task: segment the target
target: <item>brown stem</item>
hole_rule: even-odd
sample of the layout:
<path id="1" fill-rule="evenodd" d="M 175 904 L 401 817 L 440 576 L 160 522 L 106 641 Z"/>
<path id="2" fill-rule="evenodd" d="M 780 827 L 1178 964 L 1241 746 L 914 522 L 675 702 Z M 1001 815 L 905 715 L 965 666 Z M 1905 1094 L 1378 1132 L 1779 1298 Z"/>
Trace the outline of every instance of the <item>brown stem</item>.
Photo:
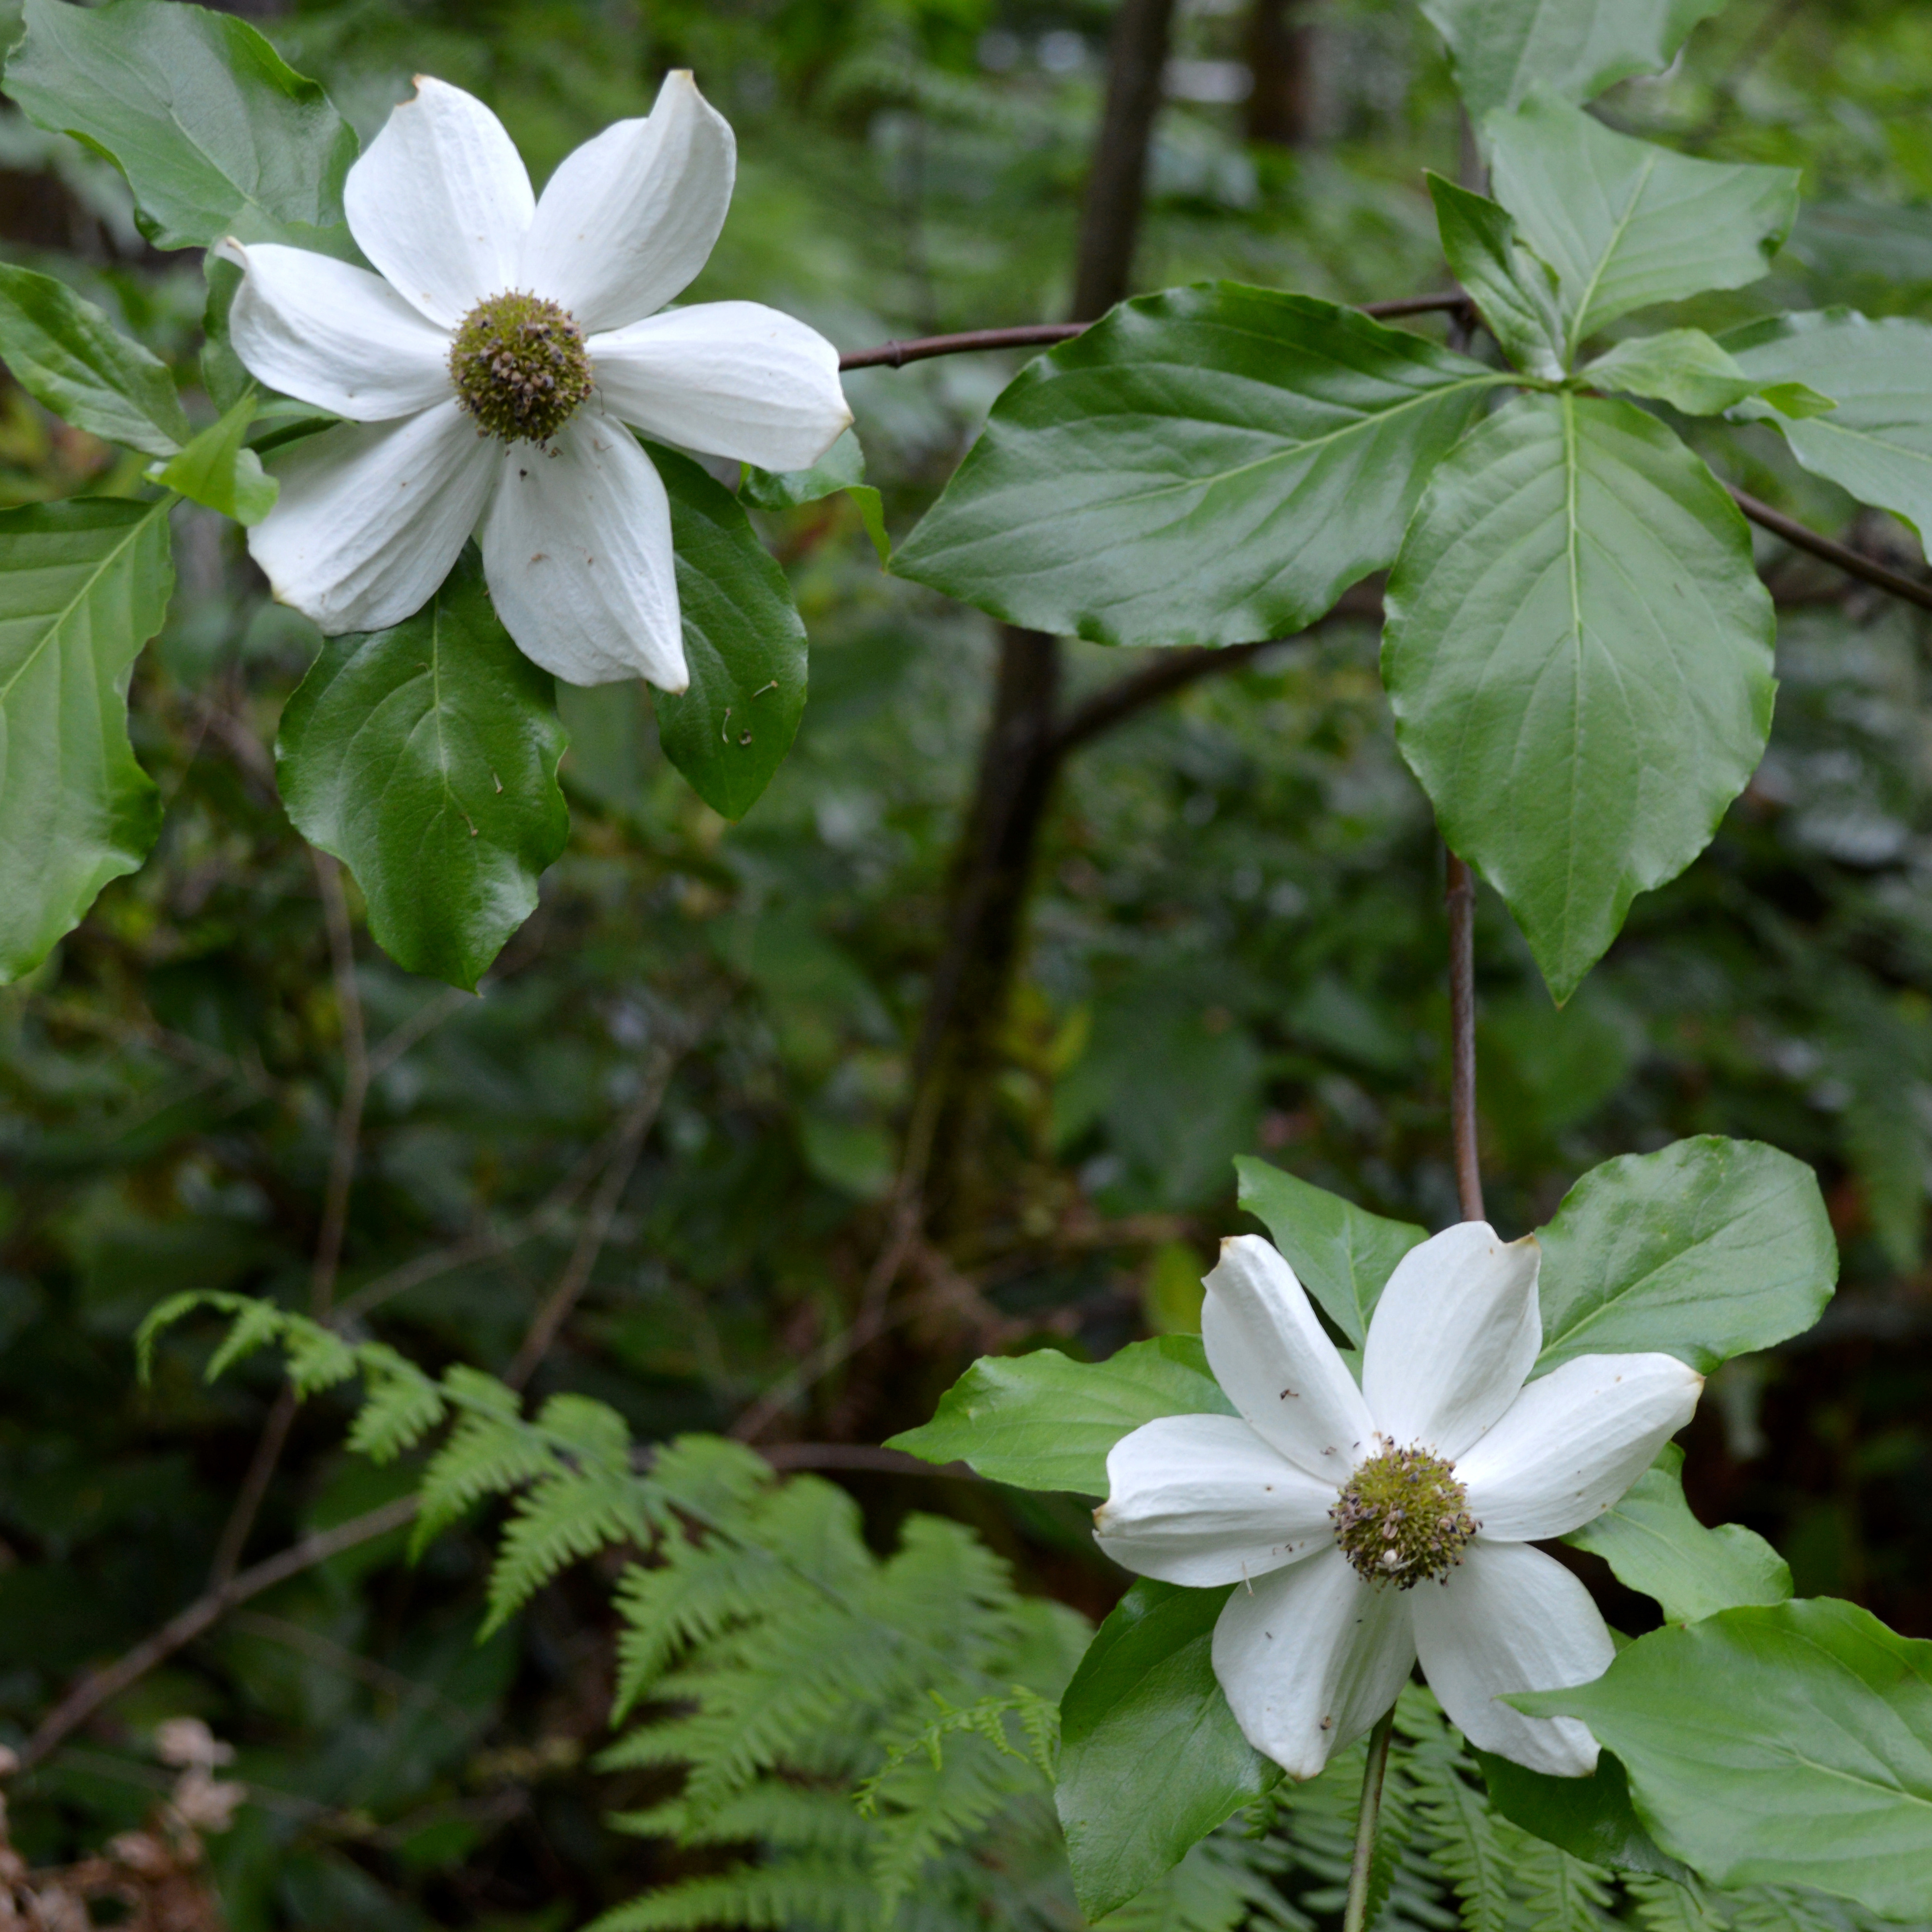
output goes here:
<path id="1" fill-rule="evenodd" d="M 29 1769 L 42 1761 L 67 1737 L 148 1672 L 212 1628 L 229 1610 L 342 1552 L 407 1523 L 417 1512 L 418 1498 L 403 1497 L 326 1531 L 319 1532 L 210 1590 L 111 1664 L 90 1675 L 64 1696 L 43 1720 L 20 1754 L 20 1769 Z"/>
<path id="2" fill-rule="evenodd" d="M 1478 1157 L 1474 949 L 1474 880 L 1469 867 L 1453 852 L 1448 854 L 1446 902 L 1448 912 L 1451 1052 L 1450 1106 L 1453 1148 L 1460 1204 L 1463 1220 L 1486 1220 Z"/>
<path id="3" fill-rule="evenodd" d="M 1120 0 L 1110 44 L 1106 94 L 1083 208 L 1078 242 L 1072 310 L 1077 319 L 1091 320 L 1105 313 L 1128 294 L 1143 202 L 1153 127 L 1160 110 L 1174 0 Z"/>
<path id="4" fill-rule="evenodd" d="M 1901 575 L 1821 534 L 1735 487 L 1728 485 L 1730 494 L 1745 517 L 1790 544 L 1826 562 L 1848 574 L 1926 609 L 1932 610 L 1932 585 Z"/>
<path id="5" fill-rule="evenodd" d="M 888 342 L 874 347 L 844 352 L 839 359 L 842 372 L 880 366 L 898 368 L 913 362 L 956 353 L 1054 345 L 1080 335 L 1090 325 L 1084 322 L 1034 324 L 971 331 Z M 1458 290 L 1359 304 L 1360 312 L 1377 319 L 1393 320 L 1422 314 L 1454 311 L 1468 306 L 1468 298 Z"/>
<path id="6" fill-rule="evenodd" d="M 209 1587 L 218 1588 L 227 1582 L 238 1570 L 246 1541 L 254 1526 L 286 1442 L 298 1404 L 293 1388 L 286 1383 L 280 1391 L 265 1423 L 250 1463 L 223 1529 L 209 1571 Z"/>

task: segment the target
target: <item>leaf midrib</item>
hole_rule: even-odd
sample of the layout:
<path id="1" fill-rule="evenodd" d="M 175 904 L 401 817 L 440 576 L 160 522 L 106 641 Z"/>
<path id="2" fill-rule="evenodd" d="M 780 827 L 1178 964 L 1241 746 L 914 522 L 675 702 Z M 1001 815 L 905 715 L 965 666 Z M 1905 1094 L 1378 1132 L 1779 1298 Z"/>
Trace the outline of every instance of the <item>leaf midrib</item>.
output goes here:
<path id="1" fill-rule="evenodd" d="M 14 688 L 35 663 L 80 606 L 90 596 L 104 575 L 148 526 L 154 515 L 165 512 L 170 499 L 159 499 L 152 506 L 148 514 L 127 525 L 124 538 L 103 557 L 71 600 L 52 617 L 38 640 L 22 660 L 14 674 L 0 686 L 0 707 L 4 707 Z"/>
<path id="2" fill-rule="evenodd" d="M 1606 268 L 1634 218 L 1639 201 L 1660 158 L 1658 153 L 1646 153 L 1638 176 L 1586 286 L 1568 335 L 1568 352 L 1573 362 L 1584 333 L 1583 325 Z"/>

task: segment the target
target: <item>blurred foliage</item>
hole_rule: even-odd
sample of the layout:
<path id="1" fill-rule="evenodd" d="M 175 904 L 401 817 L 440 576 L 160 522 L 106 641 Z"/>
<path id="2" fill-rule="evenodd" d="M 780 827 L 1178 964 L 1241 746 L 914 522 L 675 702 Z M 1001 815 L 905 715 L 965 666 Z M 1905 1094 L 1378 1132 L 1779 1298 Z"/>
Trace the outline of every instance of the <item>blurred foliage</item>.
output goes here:
<path id="1" fill-rule="evenodd" d="M 1077 1509 L 866 1463 L 976 1353 L 1046 1340 L 1096 1355 L 1196 1318 L 1196 1265 L 1243 1224 L 1230 1157 L 1253 1151 L 1379 1210 L 1438 1226 L 1455 1215 L 1446 1111 L 1440 856 L 1421 795 L 1396 759 L 1366 627 L 1338 622 L 1198 686 L 1081 750 L 1051 828 L 1006 1045 L 1000 1171 L 1011 1198 L 951 1255 L 922 1250 L 881 1324 L 866 1287 L 886 1227 L 909 1066 L 986 704 L 986 622 L 884 575 L 844 498 L 764 520 L 812 633 L 812 698 L 796 750 L 756 811 L 728 826 L 659 758 L 640 686 L 564 693 L 573 841 L 540 910 L 474 999 L 408 977 L 368 944 L 357 906 L 352 970 L 332 952 L 325 892 L 267 777 L 277 720 L 319 645 L 266 596 L 232 532 L 184 507 L 182 587 L 136 680 L 136 742 L 168 818 L 155 855 L 0 1010 L 0 1727 L 17 1742 L 86 1666 L 110 1658 L 200 1592 L 277 1396 L 266 1362 L 210 1387 L 185 1330 L 139 1390 L 130 1339 L 164 1294 L 190 1286 L 307 1300 L 358 1064 L 368 1082 L 335 1293 L 362 1328 L 427 1364 L 502 1371 L 572 1266 L 588 1287 L 532 1386 L 616 1408 L 640 1439 L 726 1429 L 768 1395 L 762 1441 L 781 1468 L 828 1468 L 883 1554 L 910 1508 L 951 1514 L 1013 1564 L 1028 1592 L 1102 1613 L 1120 1588 Z M 1713 847 L 1683 879 L 1640 901 L 1623 938 L 1566 1010 L 1544 994 L 1504 913 L 1479 912 L 1484 1128 L 1492 1216 L 1507 1234 L 1609 1155 L 1714 1131 L 1762 1138 L 1815 1162 L 1844 1251 L 1846 1288 L 1822 1329 L 1786 1351 L 1730 1365 L 1691 1436 L 1689 1488 L 1706 1517 L 1735 1516 L 1772 1536 L 1804 1591 L 1867 1601 L 1894 1627 L 1932 1635 L 1932 731 L 1923 619 L 1766 545 L 1783 608 L 1772 752 Z M 688 63 L 741 143 L 737 200 L 697 293 L 780 302 L 846 344 L 1063 314 L 1107 10 L 1076 0 L 355 0 L 249 10 L 368 135 L 422 69 L 477 89 L 504 114 L 539 177 L 608 120 L 644 110 L 668 65 Z M 605 1830 L 603 1816 L 666 1801 L 670 1786 L 595 1772 L 617 1668 L 613 1570 L 568 1574 L 477 1643 L 488 1520 L 442 1536 L 412 1568 L 401 1534 L 364 1545 L 260 1598 L 143 1681 L 15 1792 L 15 1840 L 34 1862 L 70 1858 L 146 1816 L 158 1720 L 205 1719 L 255 1800 L 213 1850 L 232 1924 L 562 1928 L 668 1880 L 723 1868 Z M 1604 112 L 1696 152 L 1798 164 L 1811 203 L 1774 277 L 1685 308 L 1686 322 L 1837 302 L 1932 315 L 1932 23 L 1910 0 L 1735 0 L 1666 76 L 1617 90 Z M 1147 286 L 1225 274 L 1343 299 L 1440 286 L 1421 166 L 1454 167 L 1456 110 L 1426 28 L 1396 0 L 1333 0 L 1297 43 L 1309 64 L 1299 146 L 1246 140 L 1238 100 L 1173 103 L 1160 132 L 1138 278 Z M 110 170 L 69 145 L 0 118 L 0 237 L 10 260 L 58 268 L 179 370 L 197 422 L 214 413 L 195 386 L 200 279 L 146 250 Z M 872 478 L 902 531 L 942 482 L 1014 364 L 992 356 L 866 372 L 850 383 Z M 380 1502 L 408 1481 L 340 1449 L 344 1412 L 331 1397 L 298 1412 L 242 1560 Z M 1916 544 L 1797 470 L 1768 434 L 1683 424 L 1752 488 L 1898 565 Z M 0 391 L 0 502 L 130 482 L 109 452 Z M 1204 0 L 1184 14 L 1175 86 L 1196 97 L 1238 91 L 1245 10 Z M 1098 647 L 1070 648 L 1077 691 L 1132 667 Z M 1627 1628 L 1650 1613 L 1592 1566 L 1607 1612 Z M 1028 1911 L 1066 1923 L 1062 1878 Z"/>

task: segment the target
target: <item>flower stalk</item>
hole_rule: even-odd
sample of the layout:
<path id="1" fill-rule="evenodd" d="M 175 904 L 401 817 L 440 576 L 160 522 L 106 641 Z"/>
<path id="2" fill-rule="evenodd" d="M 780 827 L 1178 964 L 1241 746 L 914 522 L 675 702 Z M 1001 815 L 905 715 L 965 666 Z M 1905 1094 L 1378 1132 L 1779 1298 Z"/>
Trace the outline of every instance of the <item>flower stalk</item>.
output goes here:
<path id="1" fill-rule="evenodd" d="M 1392 1705 L 1370 1732 L 1342 1924 L 1342 1932 L 1365 1932 L 1369 1908 L 1370 1884 L 1395 1710 Z"/>

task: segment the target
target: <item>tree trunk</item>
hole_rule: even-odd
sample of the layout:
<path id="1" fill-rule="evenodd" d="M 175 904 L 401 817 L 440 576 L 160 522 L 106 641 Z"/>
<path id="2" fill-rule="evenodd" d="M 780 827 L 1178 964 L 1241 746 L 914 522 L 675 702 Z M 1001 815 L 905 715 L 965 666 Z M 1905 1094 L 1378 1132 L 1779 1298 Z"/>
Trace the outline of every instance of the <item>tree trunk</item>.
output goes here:
<path id="1" fill-rule="evenodd" d="M 1160 104 L 1174 0 L 1121 0 L 1111 41 L 1106 96 L 1082 211 L 1072 319 L 1081 321 L 1095 320 L 1128 294 L 1144 200 L 1152 130 Z"/>
<path id="2" fill-rule="evenodd" d="M 1255 0 L 1249 22 L 1247 56 L 1253 82 L 1246 110 L 1246 132 L 1251 142 L 1293 148 L 1310 146 L 1316 135 L 1316 27 L 1304 18 L 1304 0 Z"/>

